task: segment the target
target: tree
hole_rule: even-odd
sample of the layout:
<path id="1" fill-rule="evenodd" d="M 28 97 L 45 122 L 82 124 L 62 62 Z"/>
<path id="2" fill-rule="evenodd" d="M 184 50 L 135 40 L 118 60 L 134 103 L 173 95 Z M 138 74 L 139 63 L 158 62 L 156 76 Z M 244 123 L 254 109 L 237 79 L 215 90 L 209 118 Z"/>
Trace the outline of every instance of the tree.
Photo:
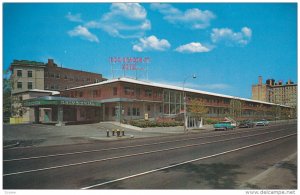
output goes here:
<path id="1" fill-rule="evenodd" d="M 204 115 L 208 113 L 208 109 L 205 105 L 205 100 L 203 99 L 192 99 L 189 104 L 188 107 L 188 112 L 189 112 L 195 117 L 198 119 L 199 119 L 204 116 Z"/>
<path id="2" fill-rule="evenodd" d="M 242 114 L 242 102 L 240 100 L 236 99 L 231 99 L 230 104 L 230 116 L 236 120 L 236 118 L 240 117 Z"/>
<path id="3" fill-rule="evenodd" d="M 11 91 L 10 80 L 6 78 L 3 78 L 3 122 L 8 122 L 11 115 L 12 109 L 12 104 Z"/>
<path id="4" fill-rule="evenodd" d="M 27 108 L 23 107 L 22 106 L 22 98 L 12 94 L 12 90 L 14 89 L 15 85 L 18 81 L 18 78 L 13 75 L 10 74 L 10 70 L 8 69 L 3 71 L 4 76 L 3 74 L 3 122 L 8 122 L 10 117 L 15 116 L 20 116 L 27 111 Z"/>

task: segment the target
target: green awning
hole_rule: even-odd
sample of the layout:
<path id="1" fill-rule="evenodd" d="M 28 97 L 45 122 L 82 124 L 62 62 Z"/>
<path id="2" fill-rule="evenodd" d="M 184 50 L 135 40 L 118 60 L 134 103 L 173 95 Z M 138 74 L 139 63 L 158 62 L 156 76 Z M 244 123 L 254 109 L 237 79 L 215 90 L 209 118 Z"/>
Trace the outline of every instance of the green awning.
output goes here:
<path id="1" fill-rule="evenodd" d="M 96 100 L 87 100 L 75 98 L 61 97 L 49 96 L 46 96 L 42 97 L 25 100 L 22 103 L 24 107 L 42 106 L 45 105 L 61 105 L 80 106 L 101 106 L 101 102 Z"/>

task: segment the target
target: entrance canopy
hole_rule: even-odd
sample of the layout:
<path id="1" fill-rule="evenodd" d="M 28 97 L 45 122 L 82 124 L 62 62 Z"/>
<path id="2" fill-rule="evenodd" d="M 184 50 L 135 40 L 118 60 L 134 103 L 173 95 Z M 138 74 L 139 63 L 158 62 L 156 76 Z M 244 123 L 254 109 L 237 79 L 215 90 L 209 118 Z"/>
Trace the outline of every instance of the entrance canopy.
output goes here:
<path id="1" fill-rule="evenodd" d="M 45 96 L 36 98 L 30 99 L 28 99 L 23 101 L 23 106 L 27 107 L 31 107 L 49 105 L 59 105 L 78 106 L 94 106 L 99 107 L 101 106 L 101 102 L 96 100 L 87 100 L 75 98 L 62 97 L 50 96 Z"/>

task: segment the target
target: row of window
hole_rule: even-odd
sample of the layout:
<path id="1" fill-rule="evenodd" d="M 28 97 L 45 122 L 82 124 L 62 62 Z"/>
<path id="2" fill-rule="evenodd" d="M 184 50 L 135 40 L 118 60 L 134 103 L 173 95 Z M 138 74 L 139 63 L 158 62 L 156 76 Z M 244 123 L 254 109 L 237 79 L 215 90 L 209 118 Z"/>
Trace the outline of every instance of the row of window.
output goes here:
<path id="1" fill-rule="evenodd" d="M 22 89 L 23 87 L 23 83 L 21 82 L 17 82 L 17 89 Z M 28 82 L 27 85 L 27 89 L 32 89 L 33 87 L 33 83 L 32 82 Z"/>
<path id="2" fill-rule="evenodd" d="M 22 74 L 22 70 L 17 70 L 17 75 L 18 77 L 22 77 L 23 73 Z M 31 77 L 30 78 L 32 77 L 32 72 L 33 71 L 29 70 L 27 72 L 27 77 Z"/>
<path id="3" fill-rule="evenodd" d="M 134 88 L 126 86 L 124 88 L 124 94 L 126 95 L 135 96 L 135 94 L 138 98 L 139 97 L 141 93 L 141 89 L 139 88 L 134 89 Z M 147 97 L 151 97 L 153 96 L 157 97 L 161 97 L 162 95 L 163 94 L 159 91 L 153 92 L 153 90 L 149 89 L 145 89 L 144 92 L 144 96 Z M 117 95 L 117 92 L 115 92 L 114 95 Z M 116 88 L 115 90 L 117 90 Z"/>
<path id="4" fill-rule="evenodd" d="M 79 81 L 86 82 L 90 82 L 93 80 L 89 77 L 85 78 L 81 77 L 75 77 L 68 75 L 70 76 L 66 75 L 61 75 L 58 73 L 49 72 L 45 72 L 45 77 L 48 78 L 54 78 L 61 79 L 61 78 L 66 80 L 69 79 L 70 81 L 74 81 L 78 82 Z M 94 83 L 97 83 L 101 81 L 102 80 L 96 79 L 95 78 Z"/>

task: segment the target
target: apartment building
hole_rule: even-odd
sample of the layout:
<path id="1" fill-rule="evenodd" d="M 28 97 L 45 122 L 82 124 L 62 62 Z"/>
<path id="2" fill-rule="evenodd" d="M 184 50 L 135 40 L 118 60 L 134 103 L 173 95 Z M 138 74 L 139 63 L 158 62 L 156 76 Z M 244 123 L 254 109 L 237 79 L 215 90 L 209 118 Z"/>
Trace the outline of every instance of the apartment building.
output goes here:
<path id="1" fill-rule="evenodd" d="M 31 61 L 25 60 L 14 60 L 11 65 L 10 68 L 11 72 L 11 76 L 10 78 L 12 85 L 12 94 L 18 93 L 26 91 L 33 89 L 39 89 L 43 90 L 44 88 L 44 73 L 46 65 L 44 63 L 40 62 Z"/>
<path id="2" fill-rule="evenodd" d="M 262 81 L 262 77 L 260 76 L 259 75 L 258 84 L 252 85 L 252 99 L 255 100 L 270 102 L 272 103 L 285 105 L 293 107 L 297 107 L 297 84 L 296 84 L 290 80 L 285 83 L 285 85 L 283 81 L 274 82 L 276 81 L 273 79 L 268 79 L 264 84 Z"/>

